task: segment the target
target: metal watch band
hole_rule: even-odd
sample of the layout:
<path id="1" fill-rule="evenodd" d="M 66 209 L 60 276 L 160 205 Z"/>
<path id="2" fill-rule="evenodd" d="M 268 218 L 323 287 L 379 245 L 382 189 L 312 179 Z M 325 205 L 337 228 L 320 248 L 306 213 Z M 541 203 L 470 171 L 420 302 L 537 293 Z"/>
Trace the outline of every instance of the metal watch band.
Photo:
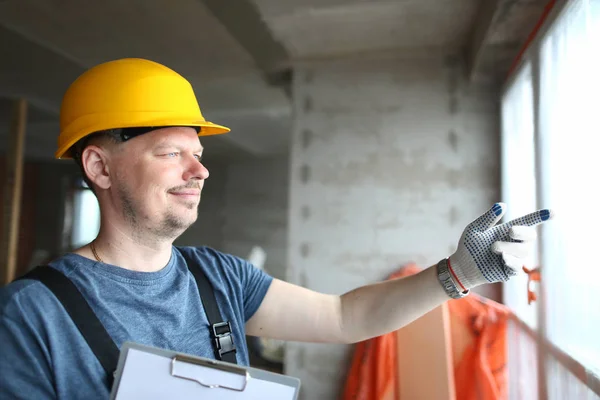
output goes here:
<path id="1" fill-rule="evenodd" d="M 462 298 L 468 295 L 470 291 L 462 292 L 459 290 L 452 279 L 451 274 L 448 267 L 448 263 L 447 259 L 442 259 L 437 265 L 437 271 L 438 279 L 440 283 L 446 292 L 451 298 L 456 299 Z"/>

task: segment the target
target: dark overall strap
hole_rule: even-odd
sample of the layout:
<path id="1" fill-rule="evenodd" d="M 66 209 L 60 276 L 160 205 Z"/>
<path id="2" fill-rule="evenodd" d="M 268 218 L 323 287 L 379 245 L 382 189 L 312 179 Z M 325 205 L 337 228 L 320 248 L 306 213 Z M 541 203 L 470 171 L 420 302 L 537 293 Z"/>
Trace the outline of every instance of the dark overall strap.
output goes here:
<path id="1" fill-rule="evenodd" d="M 72 281 L 59 271 L 54 268 L 46 266 L 39 266 L 17 279 L 35 279 L 44 284 L 62 304 L 102 366 L 107 375 L 109 387 L 112 387 L 114 376 L 120 353 L 118 348 L 81 293 Z M 184 257 L 189 269 L 192 273 L 197 283 L 199 292 L 208 320 L 216 359 L 236 364 L 236 349 L 230 323 L 222 319 L 212 286 L 201 268 L 195 262 Z"/>
<path id="2" fill-rule="evenodd" d="M 105 329 L 81 293 L 72 281 L 59 271 L 54 268 L 46 266 L 39 266 L 18 279 L 34 279 L 39 281 L 45 285 L 57 298 L 62 304 L 74 323 L 101 364 L 107 375 L 109 387 L 112 387 L 114 376 L 114 372 L 117 366 L 119 355 L 119 349 Z"/>
<path id="3" fill-rule="evenodd" d="M 212 285 L 211 285 L 201 267 L 193 261 L 184 256 L 189 269 L 192 273 L 196 281 L 204 308 L 210 327 L 215 353 L 215 357 L 219 360 L 237 364 L 236 353 L 236 349 L 234 341 L 230 321 L 224 321 L 221 315 Z"/>

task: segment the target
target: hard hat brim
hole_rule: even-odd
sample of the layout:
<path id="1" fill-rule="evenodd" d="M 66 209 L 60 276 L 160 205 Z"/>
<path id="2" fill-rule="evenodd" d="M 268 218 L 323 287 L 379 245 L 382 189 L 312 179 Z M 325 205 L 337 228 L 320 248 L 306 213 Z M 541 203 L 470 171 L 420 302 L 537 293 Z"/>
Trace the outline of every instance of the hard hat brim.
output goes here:
<path id="1" fill-rule="evenodd" d="M 147 126 L 158 127 L 162 126 L 169 127 L 177 126 L 194 127 L 199 127 L 201 128 L 198 134 L 199 137 L 216 135 L 230 132 L 230 128 L 207 121 L 196 121 L 184 120 L 178 121 L 170 119 L 169 121 L 159 120 L 161 121 L 149 121 L 143 125 L 135 124 L 136 127 Z M 118 127 L 98 127 L 98 129 L 94 129 L 90 132 L 81 132 L 72 136 L 74 138 L 67 142 L 63 143 L 55 153 L 55 159 L 72 159 L 73 157 L 71 149 L 74 144 L 84 137 L 92 133 L 104 130 L 113 129 Z M 120 126 L 117 128 L 128 128 L 134 126 Z"/>

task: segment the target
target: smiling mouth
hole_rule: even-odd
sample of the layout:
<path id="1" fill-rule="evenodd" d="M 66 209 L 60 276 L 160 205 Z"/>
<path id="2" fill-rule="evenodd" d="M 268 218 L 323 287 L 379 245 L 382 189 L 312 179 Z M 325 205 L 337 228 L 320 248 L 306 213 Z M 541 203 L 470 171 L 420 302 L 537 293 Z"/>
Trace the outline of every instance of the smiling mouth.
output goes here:
<path id="1" fill-rule="evenodd" d="M 187 190 L 183 190 L 168 192 L 171 194 L 180 197 L 189 198 L 198 197 L 200 194 L 200 190 L 188 189 Z"/>

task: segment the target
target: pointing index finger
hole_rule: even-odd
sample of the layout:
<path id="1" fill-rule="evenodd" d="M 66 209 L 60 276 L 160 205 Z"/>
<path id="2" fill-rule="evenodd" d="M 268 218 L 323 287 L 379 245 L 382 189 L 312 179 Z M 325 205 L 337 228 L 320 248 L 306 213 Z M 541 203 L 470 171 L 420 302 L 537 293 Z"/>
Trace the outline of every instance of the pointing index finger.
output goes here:
<path id="1" fill-rule="evenodd" d="M 517 225 L 520 226 L 534 226 L 551 219 L 554 215 L 553 211 L 548 209 L 543 209 L 532 213 L 515 219 L 507 223 L 511 226 Z"/>

